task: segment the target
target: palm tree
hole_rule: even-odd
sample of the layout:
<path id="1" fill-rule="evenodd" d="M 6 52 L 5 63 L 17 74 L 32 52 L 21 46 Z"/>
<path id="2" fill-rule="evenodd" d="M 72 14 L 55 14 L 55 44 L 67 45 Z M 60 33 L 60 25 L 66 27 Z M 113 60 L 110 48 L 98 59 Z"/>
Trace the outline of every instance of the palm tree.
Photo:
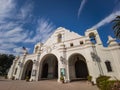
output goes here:
<path id="1" fill-rule="evenodd" d="M 116 38 L 120 39 L 120 16 L 118 16 L 114 19 L 116 20 L 113 20 L 113 25 L 114 23 L 113 27 L 114 33 L 116 37 Z"/>

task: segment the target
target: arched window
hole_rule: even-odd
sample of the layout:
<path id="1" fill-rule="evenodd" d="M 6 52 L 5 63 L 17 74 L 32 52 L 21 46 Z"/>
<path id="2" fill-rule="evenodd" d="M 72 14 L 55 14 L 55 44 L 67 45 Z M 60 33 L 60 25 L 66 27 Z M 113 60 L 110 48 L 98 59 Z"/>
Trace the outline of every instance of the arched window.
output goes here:
<path id="1" fill-rule="evenodd" d="M 108 72 L 112 72 L 111 62 L 109 61 L 105 61 L 105 64 Z"/>
<path id="2" fill-rule="evenodd" d="M 94 44 L 96 44 L 96 37 L 94 33 L 90 33 L 89 35 L 90 41 Z"/>
<path id="3" fill-rule="evenodd" d="M 59 44 L 62 40 L 62 34 L 58 34 L 57 39 L 58 37 L 58 42 Z"/>

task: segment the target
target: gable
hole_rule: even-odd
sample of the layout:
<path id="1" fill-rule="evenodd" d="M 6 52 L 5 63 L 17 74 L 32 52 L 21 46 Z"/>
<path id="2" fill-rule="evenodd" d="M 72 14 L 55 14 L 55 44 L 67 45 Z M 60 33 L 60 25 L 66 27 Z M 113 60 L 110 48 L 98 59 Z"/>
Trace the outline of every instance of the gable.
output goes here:
<path id="1" fill-rule="evenodd" d="M 62 42 L 74 39 L 82 37 L 83 36 L 81 36 L 78 34 L 72 31 L 66 29 L 62 27 L 60 27 L 55 30 L 55 31 L 48 39 L 44 44 L 45 45 L 50 45 L 58 43 L 58 38 L 61 38 L 61 42 Z M 59 36 L 60 34 L 61 36 L 62 37 Z"/>

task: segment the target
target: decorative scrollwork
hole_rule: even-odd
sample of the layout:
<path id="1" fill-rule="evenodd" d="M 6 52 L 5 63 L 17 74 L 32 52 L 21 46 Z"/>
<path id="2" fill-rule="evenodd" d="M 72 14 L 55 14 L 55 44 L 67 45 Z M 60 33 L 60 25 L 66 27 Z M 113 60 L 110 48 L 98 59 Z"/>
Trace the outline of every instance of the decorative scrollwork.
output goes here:
<path id="1" fill-rule="evenodd" d="M 61 55 L 60 57 L 60 61 L 61 61 L 63 65 L 65 62 L 65 57 L 64 59 Z"/>
<path id="2" fill-rule="evenodd" d="M 50 53 L 52 50 L 50 47 L 47 47 L 47 53 Z"/>

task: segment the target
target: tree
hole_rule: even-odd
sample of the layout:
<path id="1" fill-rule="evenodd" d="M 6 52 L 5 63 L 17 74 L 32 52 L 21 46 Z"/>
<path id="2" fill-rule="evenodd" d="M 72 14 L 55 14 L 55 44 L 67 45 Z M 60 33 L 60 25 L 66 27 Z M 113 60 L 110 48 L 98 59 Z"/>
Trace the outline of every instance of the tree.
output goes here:
<path id="1" fill-rule="evenodd" d="M 114 33 L 116 37 L 116 38 L 120 39 L 120 16 L 117 16 L 113 21 L 113 27 Z"/>
<path id="2" fill-rule="evenodd" d="M 12 64 L 13 60 L 14 60 L 15 56 L 11 54 L 10 55 L 4 54 L 0 54 L 0 75 L 4 75 L 7 74 L 7 70 L 9 69 Z"/>

